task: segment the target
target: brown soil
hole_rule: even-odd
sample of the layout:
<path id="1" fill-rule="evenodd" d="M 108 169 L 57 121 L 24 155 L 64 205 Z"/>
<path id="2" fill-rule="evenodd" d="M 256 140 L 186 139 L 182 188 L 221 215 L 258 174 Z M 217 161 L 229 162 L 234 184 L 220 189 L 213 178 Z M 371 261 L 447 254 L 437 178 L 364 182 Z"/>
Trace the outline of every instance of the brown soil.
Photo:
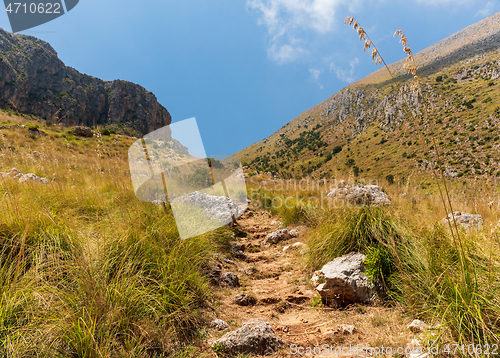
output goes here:
<path id="1" fill-rule="evenodd" d="M 406 328 L 412 320 L 404 315 L 401 309 L 380 304 L 372 305 L 354 305 L 341 309 L 322 307 L 320 298 L 310 279 L 314 271 L 305 267 L 300 249 L 283 251 L 284 247 L 300 241 L 307 244 L 307 228 L 303 226 L 292 226 L 287 228 L 299 230 L 299 237 L 266 247 L 261 245 L 267 234 L 281 226 L 279 219 L 270 215 L 267 211 L 249 211 L 237 220 L 243 231 L 247 233 L 247 237 L 238 239 L 240 244 L 244 245 L 248 260 L 234 260 L 235 265 L 222 263 L 223 268 L 222 272 L 234 272 L 240 277 L 240 287 L 236 288 L 224 287 L 216 288 L 213 303 L 215 310 L 215 316 L 227 322 L 233 330 L 238 328 L 245 322 L 253 318 L 261 318 L 270 323 L 275 331 L 286 343 L 285 347 L 271 357 L 292 357 L 303 356 L 297 352 L 298 347 L 316 347 L 316 354 L 303 354 L 310 357 L 365 357 L 367 353 L 355 354 L 334 354 L 330 350 L 352 346 L 353 351 L 357 345 L 373 347 L 406 347 L 413 339 L 418 337 Z M 234 303 L 234 297 L 242 292 L 256 296 L 257 304 L 250 306 L 240 306 Z M 210 330 L 203 349 L 210 356 L 217 356 L 209 347 L 211 343 L 229 331 Z M 344 325 L 354 325 L 358 331 L 351 334 L 341 330 Z M 318 354 L 319 346 L 328 345 L 328 353 L 323 348 L 323 354 Z"/>

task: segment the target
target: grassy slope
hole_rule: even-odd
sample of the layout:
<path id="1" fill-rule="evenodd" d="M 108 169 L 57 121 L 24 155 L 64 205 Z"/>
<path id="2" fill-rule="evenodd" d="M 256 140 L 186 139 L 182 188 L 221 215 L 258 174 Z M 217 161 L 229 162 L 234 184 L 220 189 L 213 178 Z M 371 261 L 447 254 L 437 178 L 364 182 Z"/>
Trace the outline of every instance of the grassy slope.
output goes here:
<path id="1" fill-rule="evenodd" d="M 23 183 L 8 177 L 0 177 L 0 295 L 2 299 L 0 310 L 0 355 L 22 357 L 38 356 L 57 357 L 126 357 L 161 356 L 175 352 L 179 343 L 191 337 L 203 318 L 199 310 L 209 296 L 206 279 L 199 273 L 213 250 L 221 251 L 232 236 L 224 230 L 190 240 L 180 240 L 171 213 L 160 206 L 136 200 L 128 173 L 127 150 L 135 138 L 115 135 L 89 138 L 74 137 L 69 129 L 47 125 L 34 117 L 11 115 L 0 111 L 0 124 L 9 128 L 0 130 L 0 171 L 9 172 L 14 166 L 24 173 L 30 172 L 49 179 L 49 184 L 31 182 Z M 48 136 L 30 135 L 27 129 L 17 125 L 38 125 Z"/>

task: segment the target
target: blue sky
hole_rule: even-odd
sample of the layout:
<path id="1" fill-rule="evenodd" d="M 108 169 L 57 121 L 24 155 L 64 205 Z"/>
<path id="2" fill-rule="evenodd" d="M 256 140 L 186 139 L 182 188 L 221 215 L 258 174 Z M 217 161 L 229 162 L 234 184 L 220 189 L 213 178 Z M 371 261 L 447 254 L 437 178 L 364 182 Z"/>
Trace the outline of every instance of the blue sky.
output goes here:
<path id="1" fill-rule="evenodd" d="M 393 34 L 396 29 L 404 29 L 414 53 L 500 10 L 500 1 L 446 0 L 371 1 L 367 0 L 146 0 L 80 0 L 79 4 L 67 14 L 48 23 L 23 32 L 49 42 L 66 64 L 82 72 L 107 80 L 122 79 L 138 83 L 154 93 L 171 114 L 174 122 L 196 116 L 207 154 L 212 155 L 229 155 L 266 137 L 304 111 L 326 99 L 350 83 L 362 78 L 377 69 L 353 30 L 342 24 L 346 15 L 355 16 L 380 50 L 387 62 L 395 62 L 405 55 Z M 7 14 L 0 12 L 0 27 L 10 31 Z"/>

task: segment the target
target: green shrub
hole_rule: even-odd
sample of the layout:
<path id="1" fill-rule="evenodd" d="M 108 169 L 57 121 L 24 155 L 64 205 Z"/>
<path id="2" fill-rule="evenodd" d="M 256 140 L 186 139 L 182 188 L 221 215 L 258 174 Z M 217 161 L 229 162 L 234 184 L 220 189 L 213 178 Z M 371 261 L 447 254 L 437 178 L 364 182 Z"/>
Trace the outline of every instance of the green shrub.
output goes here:
<path id="1" fill-rule="evenodd" d="M 351 158 L 347 160 L 345 165 L 349 167 L 353 166 L 355 164 L 355 160 L 352 158 Z"/>
<path id="2" fill-rule="evenodd" d="M 421 229 L 417 234 L 419 245 L 415 253 L 412 267 L 405 267 L 401 281 L 404 287 L 404 299 L 407 305 L 413 312 L 426 315 L 431 320 L 437 321 L 447 327 L 451 332 L 455 341 L 462 343 L 484 344 L 488 342 L 499 343 L 500 325 L 498 318 L 500 314 L 500 307 L 496 294 L 500 288 L 497 281 L 492 280 L 498 273 L 498 267 L 493 266 L 487 252 L 481 250 L 481 245 L 484 245 L 484 238 L 477 234 L 467 234 L 463 232 L 457 237 L 452 238 L 446 229 L 438 225 L 431 229 Z"/>
<path id="3" fill-rule="evenodd" d="M 367 276 L 372 282 L 376 284 L 376 287 L 380 287 L 379 293 L 384 297 L 394 294 L 391 292 L 394 288 L 393 280 L 397 270 L 395 259 L 387 248 L 382 245 L 367 247 L 366 252 L 365 267 Z"/>
<path id="4" fill-rule="evenodd" d="M 330 218 L 325 218 L 325 220 L 319 220 L 320 224 L 312 231 L 310 245 L 310 253 L 308 259 L 308 264 L 316 269 L 337 257 L 354 251 L 366 253 L 368 248 L 381 245 L 387 248 L 393 256 L 396 254 L 395 249 L 406 242 L 406 235 L 403 226 L 388 212 L 386 208 L 376 208 L 368 206 L 358 209 L 342 209 Z"/>

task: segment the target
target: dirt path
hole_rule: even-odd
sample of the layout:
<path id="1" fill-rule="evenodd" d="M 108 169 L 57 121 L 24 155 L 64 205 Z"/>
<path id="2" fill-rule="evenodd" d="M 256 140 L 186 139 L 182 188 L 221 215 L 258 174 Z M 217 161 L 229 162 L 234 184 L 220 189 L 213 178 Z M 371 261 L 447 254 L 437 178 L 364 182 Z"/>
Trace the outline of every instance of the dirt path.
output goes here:
<path id="1" fill-rule="evenodd" d="M 400 309 L 377 306 L 355 305 L 341 310 L 322 307 L 317 293 L 310 279 L 313 272 L 305 268 L 300 249 L 282 251 L 285 246 L 298 242 L 307 243 L 307 228 L 302 226 L 288 227 L 288 229 L 298 229 L 299 237 L 268 246 L 261 245 L 267 234 L 281 227 L 279 219 L 271 216 L 267 211 L 253 211 L 249 210 L 237 221 L 243 231 L 247 233 L 247 237 L 237 239 L 244 249 L 246 260 L 234 260 L 234 264 L 222 262 L 222 272 L 233 272 L 239 276 L 240 286 L 236 288 L 224 287 L 216 290 L 214 305 L 217 312 L 217 317 L 228 323 L 232 330 L 239 328 L 241 324 L 253 318 L 261 318 L 270 323 L 275 331 L 286 343 L 286 347 L 273 357 L 294 357 L 301 356 L 299 349 L 316 348 L 316 354 L 305 354 L 311 357 L 364 357 L 367 353 L 357 354 L 355 350 L 358 345 L 373 347 L 404 347 L 417 337 L 406 328 L 411 320 L 403 316 Z M 235 303 L 234 299 L 237 294 L 250 294 L 258 300 L 254 305 L 242 306 Z M 211 339 L 219 338 L 228 331 L 210 330 Z M 335 354 L 335 349 L 349 349 L 350 345 L 354 348 L 346 354 Z M 329 349 L 322 348 L 323 354 L 317 354 L 323 345 L 327 345 Z"/>

